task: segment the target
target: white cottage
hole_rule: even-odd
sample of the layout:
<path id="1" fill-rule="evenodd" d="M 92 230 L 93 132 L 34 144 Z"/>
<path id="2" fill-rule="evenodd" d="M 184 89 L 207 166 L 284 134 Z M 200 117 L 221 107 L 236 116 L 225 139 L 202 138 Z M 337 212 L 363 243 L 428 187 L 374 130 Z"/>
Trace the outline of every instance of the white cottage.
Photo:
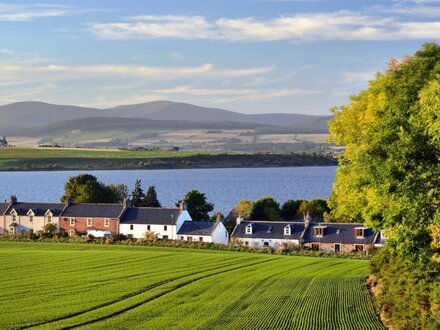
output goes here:
<path id="1" fill-rule="evenodd" d="M 303 241 L 303 236 L 305 228 L 305 222 L 279 221 L 245 221 L 241 218 L 237 218 L 237 224 L 231 236 L 231 237 L 239 240 L 243 245 L 256 248 L 267 246 L 275 248 L 281 245 L 287 244 L 298 245 Z"/>
<path id="2" fill-rule="evenodd" d="M 176 240 L 178 236 L 177 233 L 185 221 L 192 221 L 191 217 L 186 209 L 185 205 L 181 205 L 181 208 L 161 208 L 139 207 L 129 207 L 121 218 L 119 232 L 124 235 L 134 238 L 144 238 L 147 231 L 155 234 L 159 239 L 170 240 Z"/>
<path id="3" fill-rule="evenodd" d="M 229 241 L 229 234 L 225 227 L 221 221 L 217 220 L 218 221 L 185 221 L 181 227 L 178 232 L 178 239 L 181 240 L 197 242 L 205 242 L 212 243 L 223 244 L 227 245 Z"/>

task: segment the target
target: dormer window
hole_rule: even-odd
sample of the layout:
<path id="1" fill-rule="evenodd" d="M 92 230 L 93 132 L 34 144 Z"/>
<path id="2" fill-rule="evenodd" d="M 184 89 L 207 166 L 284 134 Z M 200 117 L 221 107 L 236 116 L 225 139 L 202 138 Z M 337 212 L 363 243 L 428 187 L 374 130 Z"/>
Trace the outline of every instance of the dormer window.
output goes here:
<path id="1" fill-rule="evenodd" d="M 52 220 L 52 216 L 51 215 L 47 215 L 47 223 L 51 223 Z"/>
<path id="2" fill-rule="evenodd" d="M 365 228 L 363 227 L 357 227 L 354 229 L 355 237 L 358 238 L 364 238 L 365 236 Z"/>
<path id="3" fill-rule="evenodd" d="M 16 222 L 17 220 L 17 212 L 14 210 L 12 210 L 10 214 L 12 215 L 12 222 Z"/>
<path id="4" fill-rule="evenodd" d="M 313 228 L 314 230 L 314 236 L 319 237 L 323 237 L 324 235 L 325 230 L 326 226 L 317 226 Z"/>
<path id="5" fill-rule="evenodd" d="M 291 235 L 291 227 L 292 226 L 288 225 L 284 227 L 284 235 Z"/>
<path id="6" fill-rule="evenodd" d="M 252 224 L 248 224 L 246 227 L 246 232 L 245 230 L 246 234 L 252 234 Z"/>
<path id="7" fill-rule="evenodd" d="M 32 215 L 29 215 L 29 221 L 32 222 L 33 222 L 34 218 L 34 215 L 30 214 Z"/>

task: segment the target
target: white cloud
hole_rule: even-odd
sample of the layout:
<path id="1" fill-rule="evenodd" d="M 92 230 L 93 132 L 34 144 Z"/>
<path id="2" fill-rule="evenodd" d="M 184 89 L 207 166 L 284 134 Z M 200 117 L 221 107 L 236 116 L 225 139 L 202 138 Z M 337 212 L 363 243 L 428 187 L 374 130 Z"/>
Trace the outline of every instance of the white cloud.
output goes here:
<path id="1" fill-rule="evenodd" d="M 242 100 L 253 102 L 264 100 L 266 101 L 271 99 L 289 97 L 308 94 L 313 94 L 317 93 L 316 91 L 299 89 L 291 89 L 287 88 L 262 90 L 258 89 L 216 89 L 194 88 L 193 86 L 184 85 L 166 89 L 153 90 L 154 93 L 163 95 L 165 98 L 170 97 L 174 97 L 175 95 L 187 97 L 203 97 L 210 100 L 212 103 L 217 104 L 227 103 Z"/>
<path id="2" fill-rule="evenodd" d="M 42 18 L 59 17 L 75 15 L 90 11 L 89 9 L 77 9 L 73 7 L 61 5 L 51 4 L 12 4 L 0 3 L 0 21 L 21 22 L 27 22 Z"/>
<path id="3" fill-rule="evenodd" d="M 366 71 L 356 71 L 358 72 L 350 71 L 346 71 L 341 73 L 342 81 L 346 83 L 365 83 L 369 81 L 374 79 L 376 74 L 380 70 L 368 70 Z"/>
<path id="4" fill-rule="evenodd" d="M 438 38 L 440 34 L 440 22 L 436 21 L 399 21 L 395 18 L 348 11 L 339 11 L 328 13 L 322 12 L 295 14 L 266 19 L 259 19 L 254 17 L 232 18 L 219 18 L 211 21 L 202 16 L 194 16 L 154 15 L 129 17 L 120 22 L 106 23 L 90 23 L 87 28 L 96 36 L 107 39 L 137 39 L 160 38 L 174 38 L 200 40 L 247 41 L 277 41 L 281 40 L 294 41 L 335 40 L 382 40 Z"/>

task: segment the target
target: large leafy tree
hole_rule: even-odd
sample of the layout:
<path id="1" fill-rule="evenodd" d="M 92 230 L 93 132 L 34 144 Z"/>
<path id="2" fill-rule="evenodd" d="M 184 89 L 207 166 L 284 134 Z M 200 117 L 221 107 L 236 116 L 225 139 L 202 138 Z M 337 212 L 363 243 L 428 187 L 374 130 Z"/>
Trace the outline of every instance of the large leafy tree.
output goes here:
<path id="1" fill-rule="evenodd" d="M 414 56 L 406 57 L 402 61 L 392 60 L 385 72 L 377 75 L 375 80 L 371 81 L 368 89 L 353 97 L 349 105 L 333 109 L 335 120 L 329 124 L 333 142 L 347 146 L 341 158 L 333 193 L 329 200 L 332 219 L 347 221 L 358 221 L 363 220 L 374 229 L 386 229 L 390 249 L 404 258 L 422 262 L 435 257 L 439 251 L 435 241 L 440 223 L 440 45 L 430 43 L 423 46 Z"/>
<path id="2" fill-rule="evenodd" d="M 235 208 L 235 212 L 237 216 L 241 217 L 244 219 L 249 219 L 252 209 L 252 201 L 248 199 L 244 199 L 240 201 L 239 201 L 236 206 Z"/>
<path id="3" fill-rule="evenodd" d="M 214 207 L 214 204 L 208 202 L 205 194 L 200 192 L 194 189 L 189 191 L 188 191 L 183 200 L 187 205 L 187 209 L 193 220 L 198 221 L 205 221 L 210 220 L 209 212 L 213 211 Z M 182 203 L 182 199 L 175 204 L 178 206 Z"/>
<path id="4" fill-rule="evenodd" d="M 61 199 L 62 203 L 68 200 L 78 203 L 117 203 L 122 201 L 125 197 L 125 193 L 127 188 L 123 185 L 110 185 L 108 186 L 103 183 L 99 182 L 95 176 L 88 174 L 81 174 L 69 178 L 64 187 L 65 192 Z"/>
<path id="5" fill-rule="evenodd" d="M 330 210 L 327 204 L 326 200 L 320 199 L 313 199 L 309 202 L 308 207 L 308 211 L 311 218 L 315 221 L 323 221 L 324 219 L 324 214 L 328 213 Z"/>
<path id="6" fill-rule="evenodd" d="M 154 186 L 150 186 L 149 188 L 142 204 L 146 207 L 161 207 L 161 205 L 157 196 L 157 194 Z"/>
<path id="7" fill-rule="evenodd" d="M 279 203 L 275 201 L 272 197 L 266 196 L 259 199 L 253 203 L 251 212 L 250 217 L 253 220 L 268 220 L 275 221 L 280 219 L 280 210 Z"/>
<path id="8" fill-rule="evenodd" d="M 285 201 L 281 208 L 281 217 L 285 220 L 290 220 L 294 219 L 298 217 L 299 209 L 301 202 L 301 200 L 290 199 L 286 201 Z"/>

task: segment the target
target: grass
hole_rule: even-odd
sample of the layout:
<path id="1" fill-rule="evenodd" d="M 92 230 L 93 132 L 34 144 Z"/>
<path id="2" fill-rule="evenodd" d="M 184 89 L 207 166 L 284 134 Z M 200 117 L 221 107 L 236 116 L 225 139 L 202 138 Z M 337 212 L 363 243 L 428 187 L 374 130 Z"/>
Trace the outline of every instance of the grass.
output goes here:
<path id="1" fill-rule="evenodd" d="M 39 329 L 83 328 L 88 329 L 171 329 L 383 329 L 375 314 L 363 281 L 367 273 L 368 262 L 361 260 L 325 259 L 306 257 L 291 257 L 219 251 L 129 246 L 103 246 L 48 243 L 0 242 L 0 257 L 2 261 L 0 290 L 2 297 L 0 304 L 0 329 L 32 328 Z"/>

